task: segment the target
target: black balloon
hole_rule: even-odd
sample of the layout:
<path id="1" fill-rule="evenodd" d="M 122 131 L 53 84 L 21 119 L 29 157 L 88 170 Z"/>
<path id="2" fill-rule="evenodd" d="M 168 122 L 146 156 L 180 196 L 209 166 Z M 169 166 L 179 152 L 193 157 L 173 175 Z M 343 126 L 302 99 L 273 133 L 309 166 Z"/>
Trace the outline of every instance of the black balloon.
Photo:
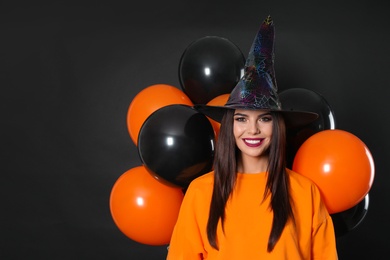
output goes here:
<path id="1" fill-rule="evenodd" d="M 334 226 L 336 238 L 342 236 L 346 234 L 350 231 L 354 229 L 362 222 L 366 215 L 368 210 L 369 204 L 369 194 L 367 194 L 364 199 L 355 206 L 345 211 L 337 213 L 331 215 Z"/>
<path id="2" fill-rule="evenodd" d="M 185 105 L 170 105 L 158 109 L 147 118 L 141 128 L 138 138 L 138 149 L 141 160 L 150 173 L 160 181 L 186 188 L 193 179 L 210 171 L 212 167 L 214 152 L 215 138 L 214 131 L 209 120 L 205 116 L 189 106 Z"/>
<path id="3" fill-rule="evenodd" d="M 215 36 L 208 36 L 199 39 L 190 44 L 182 54 L 179 65 L 179 79 L 182 89 L 194 104 L 205 104 L 217 96 L 230 93 L 243 74 L 245 63 L 245 58 L 240 49 L 234 44 L 227 39 Z"/>
<path id="4" fill-rule="evenodd" d="M 280 101 L 284 110 L 291 110 L 308 111 L 317 113 L 320 116 L 315 121 L 308 125 L 292 129 L 287 129 L 287 166 L 291 167 L 296 153 L 301 145 L 311 136 L 323 130 L 335 129 L 335 118 L 333 110 L 329 104 L 322 95 L 314 91 L 302 88 L 293 88 L 282 91 L 279 95 Z"/>

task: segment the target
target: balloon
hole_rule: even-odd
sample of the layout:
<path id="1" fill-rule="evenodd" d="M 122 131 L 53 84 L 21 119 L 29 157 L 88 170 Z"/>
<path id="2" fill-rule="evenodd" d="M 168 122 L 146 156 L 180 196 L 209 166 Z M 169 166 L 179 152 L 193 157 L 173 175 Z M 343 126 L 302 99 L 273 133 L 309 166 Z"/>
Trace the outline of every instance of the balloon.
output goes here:
<path id="1" fill-rule="evenodd" d="M 164 106 L 174 104 L 182 104 L 192 106 L 193 104 L 187 95 L 181 90 L 177 88 L 170 85 L 162 84 L 155 84 L 157 85 L 152 85 L 144 89 L 137 94 L 132 101 L 128 109 L 127 118 L 127 126 L 130 136 L 136 146 L 140 129 L 142 125 L 148 116 L 158 109 Z"/>
<path id="2" fill-rule="evenodd" d="M 222 94 L 230 93 L 243 74 L 245 62 L 245 58 L 240 49 L 234 44 L 227 39 L 215 36 L 208 36 L 199 39 L 190 44 L 181 56 L 179 64 L 179 78 L 182 89 L 188 96 L 194 104 L 205 104 L 214 98 Z"/>
<path id="3" fill-rule="evenodd" d="M 169 243 L 184 195 L 181 189 L 165 185 L 158 181 L 146 170 L 144 166 L 138 166 L 127 171 L 118 178 L 112 189 L 110 196 L 110 209 L 113 220 L 122 233 L 123 233 L 129 238 L 140 243 L 150 245 L 165 245 Z"/>
<path id="4" fill-rule="evenodd" d="M 362 222 L 366 215 L 368 210 L 369 204 L 369 194 L 367 194 L 362 201 L 355 206 L 345 211 L 337 213 L 331 215 L 334 226 L 336 237 L 339 237 L 344 235 L 350 231 L 356 228 Z"/>
<path id="5" fill-rule="evenodd" d="M 335 116 L 333 110 L 323 96 L 316 92 L 311 90 L 300 88 L 293 88 L 282 91 L 279 95 L 279 98 L 283 108 L 287 110 L 295 110 L 315 112 L 319 115 L 318 119 L 308 125 L 302 127 L 291 129 L 290 127 L 287 131 L 287 166 L 290 167 L 297 151 L 302 144 L 311 136 L 316 133 L 323 130 L 336 129 Z"/>
<path id="6" fill-rule="evenodd" d="M 227 102 L 230 95 L 231 94 L 223 94 L 214 98 L 210 101 L 206 104 L 208 105 L 213 106 L 224 106 Z M 217 140 L 219 135 L 220 123 L 210 118 L 209 119 L 211 124 L 214 130 L 215 135 L 215 139 Z"/>
<path id="7" fill-rule="evenodd" d="M 193 179 L 211 170 L 214 152 L 215 139 L 213 129 L 207 117 L 197 111 L 191 107 L 184 105 L 169 105 L 158 110 L 149 116 L 141 128 L 138 141 L 138 148 L 139 154 L 143 163 L 152 174 L 158 179 L 174 185 L 180 186 L 185 188 Z"/>
<path id="8" fill-rule="evenodd" d="M 306 140 L 298 150 L 293 162 L 293 170 L 309 178 L 317 185 L 320 190 L 327 208 L 330 214 L 344 211 L 358 204 L 366 195 L 369 191 L 372 185 L 374 177 L 374 162 L 371 153 L 365 144 L 356 136 L 346 131 L 334 129 L 335 130 L 324 130 L 313 135 Z"/>

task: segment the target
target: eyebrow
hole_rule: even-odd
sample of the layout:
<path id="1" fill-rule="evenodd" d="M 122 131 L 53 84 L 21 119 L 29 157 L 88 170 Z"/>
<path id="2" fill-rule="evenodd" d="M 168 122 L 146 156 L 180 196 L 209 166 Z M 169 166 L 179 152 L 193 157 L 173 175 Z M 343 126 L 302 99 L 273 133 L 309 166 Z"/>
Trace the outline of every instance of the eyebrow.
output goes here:
<path id="1" fill-rule="evenodd" d="M 243 113 L 235 113 L 234 116 L 243 116 L 248 117 L 248 115 Z M 257 116 L 260 117 L 268 115 L 271 115 L 271 112 L 266 112 Z"/>

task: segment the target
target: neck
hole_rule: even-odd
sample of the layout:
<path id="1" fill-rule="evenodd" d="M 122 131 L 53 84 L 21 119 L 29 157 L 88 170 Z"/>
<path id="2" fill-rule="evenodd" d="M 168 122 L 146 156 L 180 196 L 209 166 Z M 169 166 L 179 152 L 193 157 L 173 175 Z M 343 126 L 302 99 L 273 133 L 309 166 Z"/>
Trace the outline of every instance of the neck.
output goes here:
<path id="1" fill-rule="evenodd" d="M 247 156 L 241 156 L 238 160 L 237 167 L 237 171 L 243 173 L 255 173 L 264 172 L 267 170 L 268 164 L 268 156 L 253 157 Z"/>

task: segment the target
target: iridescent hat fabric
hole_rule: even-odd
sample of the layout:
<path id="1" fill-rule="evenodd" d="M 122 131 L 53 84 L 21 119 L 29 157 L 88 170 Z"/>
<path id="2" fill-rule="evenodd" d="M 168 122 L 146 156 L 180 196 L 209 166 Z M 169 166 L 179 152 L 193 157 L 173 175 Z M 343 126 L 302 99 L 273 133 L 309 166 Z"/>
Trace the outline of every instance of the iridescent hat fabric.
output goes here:
<path id="1" fill-rule="evenodd" d="M 195 108 L 202 113 L 218 122 L 221 121 L 226 109 L 244 109 L 263 110 L 276 111 L 282 113 L 285 119 L 287 126 L 294 127 L 307 124 L 315 120 L 318 116 L 316 113 L 303 111 L 283 110 L 277 92 L 277 86 L 274 68 L 274 24 L 272 19 L 269 15 L 262 23 L 251 47 L 248 57 L 246 61 L 244 74 L 232 91 L 226 104 L 221 106 L 196 105 Z"/>

